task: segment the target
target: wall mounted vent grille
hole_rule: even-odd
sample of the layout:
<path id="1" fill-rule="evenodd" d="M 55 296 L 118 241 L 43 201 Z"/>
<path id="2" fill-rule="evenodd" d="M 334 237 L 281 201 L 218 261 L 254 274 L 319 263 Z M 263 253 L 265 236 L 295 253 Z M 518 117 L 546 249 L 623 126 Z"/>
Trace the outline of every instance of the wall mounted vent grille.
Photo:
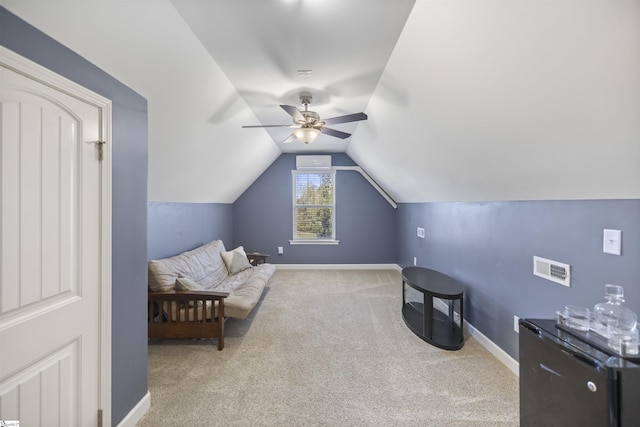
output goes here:
<path id="1" fill-rule="evenodd" d="M 533 258 L 533 274 L 543 278 L 565 286 L 570 287 L 570 265 L 535 256 Z"/>
<path id="2" fill-rule="evenodd" d="M 330 170 L 332 165 L 331 164 L 331 155 L 300 155 L 296 157 L 296 169 L 301 170 L 319 170 L 317 169 L 326 170 Z"/>

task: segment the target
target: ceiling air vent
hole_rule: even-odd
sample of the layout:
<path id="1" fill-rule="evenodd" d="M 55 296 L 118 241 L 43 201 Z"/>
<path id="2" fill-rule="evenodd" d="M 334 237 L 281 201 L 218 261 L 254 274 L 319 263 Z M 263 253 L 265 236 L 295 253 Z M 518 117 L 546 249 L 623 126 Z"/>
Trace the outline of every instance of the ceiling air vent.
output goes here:
<path id="1" fill-rule="evenodd" d="M 535 256 L 533 258 L 533 274 L 543 278 L 560 284 L 564 286 L 570 287 L 570 265 Z"/>

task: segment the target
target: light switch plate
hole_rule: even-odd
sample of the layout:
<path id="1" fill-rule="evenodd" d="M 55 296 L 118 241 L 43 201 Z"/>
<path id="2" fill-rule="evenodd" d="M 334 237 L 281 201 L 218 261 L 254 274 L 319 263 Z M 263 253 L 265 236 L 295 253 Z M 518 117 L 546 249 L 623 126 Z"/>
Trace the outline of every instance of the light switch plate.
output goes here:
<path id="1" fill-rule="evenodd" d="M 621 255 L 621 230 L 604 229 L 603 238 L 603 252 L 616 255 Z"/>

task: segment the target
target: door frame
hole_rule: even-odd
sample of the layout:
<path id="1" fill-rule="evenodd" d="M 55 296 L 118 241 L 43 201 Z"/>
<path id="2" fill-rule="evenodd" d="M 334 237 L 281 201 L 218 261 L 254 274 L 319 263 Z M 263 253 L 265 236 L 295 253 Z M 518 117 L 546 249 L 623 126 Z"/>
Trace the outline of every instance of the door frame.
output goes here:
<path id="1" fill-rule="evenodd" d="M 100 254 L 99 269 L 100 281 L 99 300 L 97 309 L 100 310 L 98 376 L 99 380 L 98 389 L 99 400 L 98 405 L 102 412 L 102 425 L 111 425 L 111 370 L 112 280 L 112 161 L 111 136 L 112 102 L 108 99 L 0 45 L 0 63 L 18 73 L 98 108 L 100 112 L 100 140 L 105 144 L 96 144 L 96 150 L 102 150 L 102 160 L 100 166 L 100 181 L 101 185 L 100 206 Z"/>

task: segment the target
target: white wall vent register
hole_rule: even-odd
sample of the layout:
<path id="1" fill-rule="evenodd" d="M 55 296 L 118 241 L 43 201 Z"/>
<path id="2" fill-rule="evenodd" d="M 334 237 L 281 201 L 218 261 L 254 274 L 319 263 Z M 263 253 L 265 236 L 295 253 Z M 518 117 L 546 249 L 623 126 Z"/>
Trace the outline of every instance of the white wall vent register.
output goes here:
<path id="1" fill-rule="evenodd" d="M 540 257 L 534 256 L 533 259 L 533 274 L 543 278 L 560 284 L 564 286 L 570 287 L 570 265 L 554 261 Z"/>
<path id="2" fill-rule="evenodd" d="M 331 170 L 331 155 L 301 155 L 296 157 L 296 169 L 301 170 Z"/>

